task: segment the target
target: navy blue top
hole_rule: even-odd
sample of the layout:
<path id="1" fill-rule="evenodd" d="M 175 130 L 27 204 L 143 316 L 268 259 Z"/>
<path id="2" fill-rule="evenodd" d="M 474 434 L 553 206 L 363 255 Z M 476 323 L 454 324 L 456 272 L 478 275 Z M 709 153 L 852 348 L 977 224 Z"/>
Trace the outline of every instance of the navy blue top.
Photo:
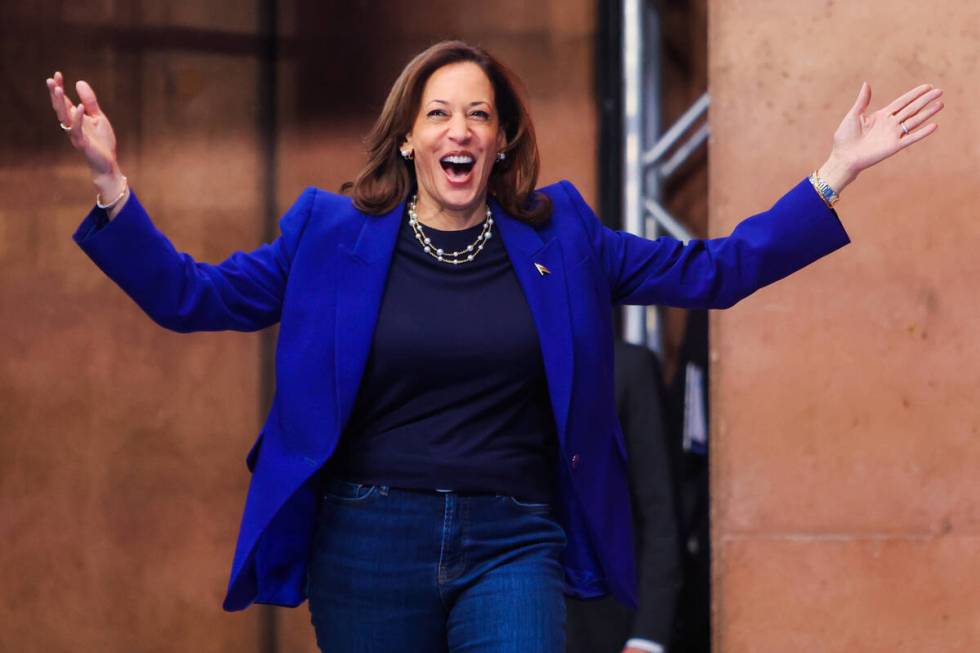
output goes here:
<path id="1" fill-rule="evenodd" d="M 449 489 L 465 492 L 505 494 L 533 501 L 551 500 L 557 440 L 537 332 L 531 312 L 497 231 L 472 262 L 454 265 L 438 261 L 422 250 L 407 219 L 403 217 L 367 365 L 352 416 L 335 453 L 326 466 L 326 474 L 362 483 L 419 489 Z M 424 227 L 434 246 L 450 251 L 459 250 L 474 242 L 483 224 L 462 231 L 442 231 Z"/>

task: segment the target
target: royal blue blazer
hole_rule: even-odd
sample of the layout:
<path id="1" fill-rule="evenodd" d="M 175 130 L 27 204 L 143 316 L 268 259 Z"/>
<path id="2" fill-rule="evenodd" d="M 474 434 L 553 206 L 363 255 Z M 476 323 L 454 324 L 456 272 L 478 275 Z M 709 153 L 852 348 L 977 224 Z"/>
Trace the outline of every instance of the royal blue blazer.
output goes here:
<path id="1" fill-rule="evenodd" d="M 280 221 L 281 236 L 250 253 L 237 252 L 218 265 L 199 263 L 177 250 L 153 224 L 134 194 L 116 218 L 106 225 L 103 211 L 94 208 L 73 236 L 85 253 L 159 325 L 177 331 L 256 330 L 280 323 L 275 365 L 276 391 L 271 410 L 246 461 L 252 473 L 224 607 L 236 611 L 256 602 L 295 606 L 305 599 L 306 573 L 318 501 L 316 475 L 335 448 L 349 418 L 363 374 L 405 204 L 377 217 L 357 211 L 349 198 L 313 188 L 305 190 Z M 684 243 L 668 238 L 648 240 L 604 227 L 571 183 L 564 181 L 541 189 L 553 202 L 552 220 L 538 229 L 513 218 L 491 201 L 496 224 L 537 327 L 559 443 L 556 511 L 569 539 L 563 559 L 567 593 L 590 598 L 610 592 L 626 604 L 635 605 L 635 574 L 625 446 L 614 407 L 612 305 L 623 304 L 724 308 L 846 244 L 849 240 L 837 217 L 804 180 L 768 210 L 743 221 L 729 237 Z M 551 272 L 541 275 L 535 264 L 542 264 Z"/>

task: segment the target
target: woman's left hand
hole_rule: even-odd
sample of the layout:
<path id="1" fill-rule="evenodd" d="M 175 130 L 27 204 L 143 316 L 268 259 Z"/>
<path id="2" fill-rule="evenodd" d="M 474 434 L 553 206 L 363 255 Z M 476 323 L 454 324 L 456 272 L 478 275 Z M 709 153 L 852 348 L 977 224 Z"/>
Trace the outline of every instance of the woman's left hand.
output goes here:
<path id="1" fill-rule="evenodd" d="M 871 88 L 865 81 L 860 90 L 856 101 L 835 132 L 832 152 L 826 163 L 818 169 L 818 174 L 839 194 L 859 173 L 905 148 L 931 135 L 938 128 L 935 123 L 925 123 L 943 108 L 943 103 L 939 100 L 943 90 L 924 84 L 912 89 L 877 111 L 867 112 L 871 99 Z"/>

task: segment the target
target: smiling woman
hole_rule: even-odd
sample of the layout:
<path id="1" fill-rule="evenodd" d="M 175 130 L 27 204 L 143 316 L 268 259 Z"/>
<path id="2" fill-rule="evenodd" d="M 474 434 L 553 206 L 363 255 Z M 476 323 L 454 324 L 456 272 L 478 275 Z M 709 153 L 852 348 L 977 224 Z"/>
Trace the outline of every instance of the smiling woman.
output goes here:
<path id="1" fill-rule="evenodd" d="M 532 224 L 541 224 L 548 219 L 550 203 L 546 195 L 534 193 L 540 164 L 535 133 L 517 76 L 488 53 L 460 41 L 440 42 L 416 56 L 399 75 L 367 140 L 368 161 L 354 182 L 344 186 L 352 192 L 355 206 L 367 213 L 385 213 L 402 201 L 412 189 L 418 188 L 420 220 L 448 230 L 461 229 L 478 221 L 488 193 L 510 214 Z"/>
<path id="2" fill-rule="evenodd" d="M 742 222 L 729 237 L 684 244 L 667 238 L 652 241 L 605 228 L 568 181 L 535 190 L 539 162 L 533 129 L 514 76 L 483 50 L 456 41 L 437 44 L 411 60 L 396 82 L 368 139 L 368 162 L 349 186 L 350 198 L 310 187 L 284 215 L 276 241 L 216 264 L 200 263 L 181 253 L 156 229 L 118 165 L 114 132 L 88 83 L 75 85 L 82 104 L 69 102 L 60 72 L 47 80 L 52 106 L 73 146 L 85 156 L 98 190 L 97 202 L 73 236 L 82 249 L 158 323 L 175 331 L 258 330 L 281 322 L 276 357 L 276 396 L 260 436 L 247 459 L 253 473 L 224 606 L 237 611 L 255 602 L 297 606 L 308 598 L 318 643 L 325 652 L 382 653 L 399 650 L 483 653 L 561 653 L 564 649 L 564 592 L 587 599 L 610 593 L 626 604 L 635 603 L 636 581 L 625 450 L 613 396 L 613 304 L 648 304 L 722 309 L 849 242 L 832 204 L 859 172 L 934 132 L 941 91 L 922 85 L 869 114 L 870 88 L 865 84 L 834 136 L 829 160 L 765 211 Z"/>
<path id="3" fill-rule="evenodd" d="M 487 77 L 475 63 L 463 62 L 444 66 L 433 73 L 425 84 L 420 110 L 411 131 L 406 134 L 402 157 L 413 158 L 418 191 L 418 210 L 420 222 L 446 230 L 464 229 L 483 220 L 487 182 L 506 144 L 506 136 L 501 128 L 494 102 L 494 91 Z"/>

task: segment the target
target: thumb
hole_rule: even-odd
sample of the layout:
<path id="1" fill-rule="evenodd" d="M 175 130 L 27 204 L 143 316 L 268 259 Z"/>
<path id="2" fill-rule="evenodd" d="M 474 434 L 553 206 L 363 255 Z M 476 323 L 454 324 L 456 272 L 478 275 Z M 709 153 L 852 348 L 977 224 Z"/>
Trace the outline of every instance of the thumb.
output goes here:
<path id="1" fill-rule="evenodd" d="M 87 82 L 81 80 L 76 83 L 76 90 L 87 114 L 93 116 L 98 116 L 101 112 L 94 91 Z"/>
<path id="2" fill-rule="evenodd" d="M 871 90 L 870 86 L 867 82 L 863 82 L 855 102 L 850 111 L 849 110 L 849 115 L 856 116 L 863 114 L 870 104 L 871 98 Z"/>

